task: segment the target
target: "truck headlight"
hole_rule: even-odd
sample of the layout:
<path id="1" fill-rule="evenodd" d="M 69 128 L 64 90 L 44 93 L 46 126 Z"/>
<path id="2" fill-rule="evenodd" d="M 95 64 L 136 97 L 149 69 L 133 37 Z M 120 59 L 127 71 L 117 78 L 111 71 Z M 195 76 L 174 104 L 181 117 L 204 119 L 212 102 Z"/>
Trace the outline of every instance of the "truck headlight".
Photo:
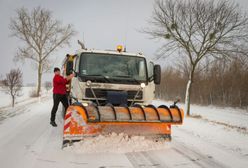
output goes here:
<path id="1" fill-rule="evenodd" d="M 145 83 L 141 83 L 141 85 L 140 85 L 142 89 L 145 88 L 146 84 L 145 86 Z"/>
<path id="2" fill-rule="evenodd" d="M 89 80 L 87 80 L 86 83 L 87 86 L 90 86 L 91 85 L 91 81 Z"/>

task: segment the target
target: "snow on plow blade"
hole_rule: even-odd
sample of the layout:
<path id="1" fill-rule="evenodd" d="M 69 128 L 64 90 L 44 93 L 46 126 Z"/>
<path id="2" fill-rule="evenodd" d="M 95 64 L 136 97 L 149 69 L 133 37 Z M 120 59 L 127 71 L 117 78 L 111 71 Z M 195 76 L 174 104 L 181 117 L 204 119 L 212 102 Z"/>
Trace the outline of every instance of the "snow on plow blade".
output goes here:
<path id="1" fill-rule="evenodd" d="M 112 132 L 121 133 L 125 133 L 129 135 L 157 136 L 166 137 L 170 138 L 171 132 L 171 125 L 177 125 L 182 124 L 184 115 L 183 110 L 175 106 L 169 108 L 166 106 L 162 105 L 156 108 L 152 105 L 147 106 L 143 107 L 136 105 L 132 107 L 106 106 L 98 106 L 92 105 L 88 106 L 84 106 L 78 103 L 68 107 L 65 117 L 64 128 L 63 144 L 73 141 L 82 139 L 89 136 L 96 136 L 100 134 L 108 134 Z"/>

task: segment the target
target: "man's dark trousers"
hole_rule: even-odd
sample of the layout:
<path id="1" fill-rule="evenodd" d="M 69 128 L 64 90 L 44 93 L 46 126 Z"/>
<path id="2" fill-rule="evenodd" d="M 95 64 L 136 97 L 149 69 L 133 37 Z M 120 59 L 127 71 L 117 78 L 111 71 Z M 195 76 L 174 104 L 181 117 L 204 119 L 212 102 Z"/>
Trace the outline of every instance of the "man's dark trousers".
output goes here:
<path id="1" fill-rule="evenodd" d="M 67 95 L 65 94 L 53 94 L 53 107 L 51 113 L 51 119 L 49 120 L 54 121 L 55 121 L 55 118 L 59 103 L 60 101 L 63 105 L 65 110 L 66 111 L 68 107 L 68 102 Z M 65 112 L 62 113 L 65 114 Z"/>

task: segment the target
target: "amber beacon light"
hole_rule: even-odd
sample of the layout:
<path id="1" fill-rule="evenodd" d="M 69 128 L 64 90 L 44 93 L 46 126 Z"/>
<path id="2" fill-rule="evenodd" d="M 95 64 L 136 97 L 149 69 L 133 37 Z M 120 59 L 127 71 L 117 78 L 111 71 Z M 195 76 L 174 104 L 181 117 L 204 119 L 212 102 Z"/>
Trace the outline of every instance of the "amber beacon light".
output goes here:
<path id="1" fill-rule="evenodd" d="M 117 47 L 117 51 L 120 52 L 121 52 L 123 48 L 122 45 L 118 45 Z"/>

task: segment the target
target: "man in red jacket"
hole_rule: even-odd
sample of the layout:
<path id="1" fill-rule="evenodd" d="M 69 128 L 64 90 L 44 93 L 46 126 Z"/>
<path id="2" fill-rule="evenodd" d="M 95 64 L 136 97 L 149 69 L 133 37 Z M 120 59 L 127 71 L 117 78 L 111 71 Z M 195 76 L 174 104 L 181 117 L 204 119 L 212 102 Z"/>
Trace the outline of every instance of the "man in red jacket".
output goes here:
<path id="1" fill-rule="evenodd" d="M 66 84 L 75 76 L 72 74 L 66 78 L 60 75 L 60 69 L 56 67 L 55 69 L 54 67 L 54 75 L 55 73 L 53 80 L 53 107 L 51 113 L 50 124 L 55 127 L 57 126 L 56 122 L 55 121 L 56 114 L 58 107 L 59 103 L 61 102 L 66 110 L 68 107 L 68 101 L 66 93 Z"/>

